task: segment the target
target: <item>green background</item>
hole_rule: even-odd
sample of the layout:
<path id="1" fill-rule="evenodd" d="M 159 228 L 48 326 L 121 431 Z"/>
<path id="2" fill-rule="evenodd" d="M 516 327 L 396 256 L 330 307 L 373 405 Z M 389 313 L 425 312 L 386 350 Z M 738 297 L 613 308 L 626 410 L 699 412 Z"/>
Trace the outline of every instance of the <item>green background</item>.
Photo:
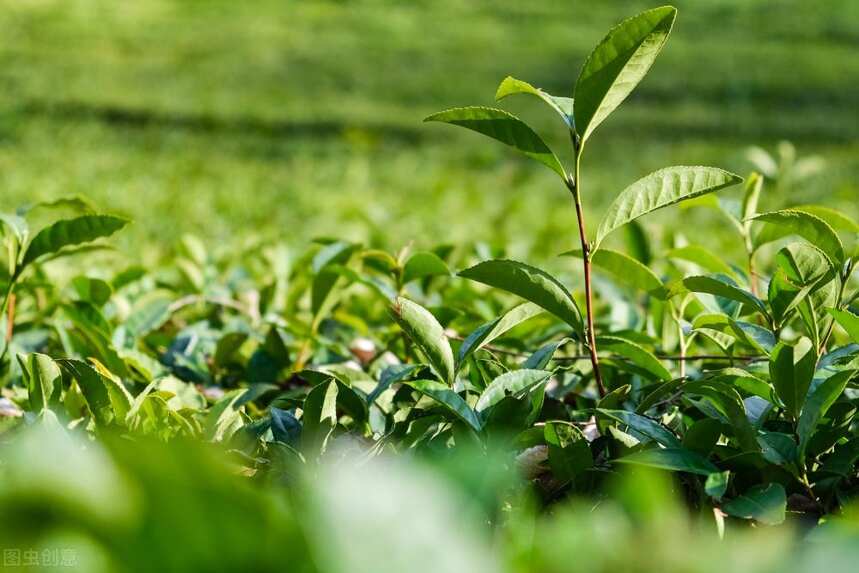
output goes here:
<path id="1" fill-rule="evenodd" d="M 389 247 L 483 241 L 538 260 L 576 246 L 570 198 L 551 172 L 482 137 L 448 126 L 421 123 L 423 116 L 443 108 L 470 104 L 491 105 L 495 87 L 508 73 L 560 95 L 569 95 L 585 56 L 612 24 L 655 3 L 607 1 L 361 2 L 3 0 L 0 4 L 0 184 L 3 210 L 34 200 L 79 193 L 93 199 L 102 209 L 131 216 L 137 223 L 118 242 L 126 252 L 151 254 L 169 248 L 182 233 L 195 233 L 212 246 L 255 235 L 299 245 L 321 235 L 335 235 Z M 622 107 L 595 134 L 585 156 L 583 183 L 593 231 L 602 209 L 624 186 L 651 171 L 670 164 L 712 164 L 747 174 L 746 148 L 753 143 L 771 149 L 783 138 L 795 143 L 801 155 L 818 154 L 826 160 L 825 172 L 787 191 L 764 196 L 765 208 L 817 200 L 857 215 L 859 160 L 859 4 L 853 0 L 792 1 L 678 0 L 680 12 L 672 37 L 650 74 Z M 678 220 L 696 223 L 687 233 L 703 244 L 718 244 L 723 221 L 711 211 L 668 211 L 644 219 L 647 231 L 659 237 Z M 560 123 L 535 101 L 526 98 L 503 105 L 537 126 L 563 158 L 569 155 Z"/>

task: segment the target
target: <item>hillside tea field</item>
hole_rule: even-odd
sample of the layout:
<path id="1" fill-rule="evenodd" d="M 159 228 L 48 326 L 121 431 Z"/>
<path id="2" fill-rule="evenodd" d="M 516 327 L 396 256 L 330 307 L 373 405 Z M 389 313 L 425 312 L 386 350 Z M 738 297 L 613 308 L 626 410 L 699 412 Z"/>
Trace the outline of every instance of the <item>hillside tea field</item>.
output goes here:
<path id="1" fill-rule="evenodd" d="M 859 557 L 859 323 L 856 88 L 859 15 L 854 4 L 709 0 L 657 7 L 628 3 L 314 2 L 3 2 L 0 102 L 0 229 L 0 543 L 4 571 L 135 571 L 480 572 L 849 572 Z"/>

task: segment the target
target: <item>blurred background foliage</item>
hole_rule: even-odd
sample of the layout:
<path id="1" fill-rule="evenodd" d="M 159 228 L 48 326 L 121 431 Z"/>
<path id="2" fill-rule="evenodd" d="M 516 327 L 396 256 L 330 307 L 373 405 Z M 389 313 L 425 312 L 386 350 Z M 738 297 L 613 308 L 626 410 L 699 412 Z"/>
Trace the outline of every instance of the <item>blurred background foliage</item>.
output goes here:
<path id="1" fill-rule="evenodd" d="M 729 523 L 720 540 L 712 515 L 689 515 L 678 500 L 679 489 L 667 475 L 637 469 L 616 478 L 613 494 L 604 499 L 568 501 L 540 515 L 516 474 L 512 458 L 465 448 L 450 450 L 443 459 L 355 458 L 355 448 L 343 443 L 331 449 L 321 464 L 310 464 L 297 473 L 288 489 L 239 476 L 243 464 L 229 461 L 211 445 L 176 440 L 168 444 L 106 436 L 94 443 L 73 430 L 69 434 L 47 418 L 0 447 L 5 464 L 0 472 L 0 546 L 38 552 L 40 566 L 11 565 L 4 570 L 27 571 L 77 570 L 88 573 L 133 572 L 283 571 L 341 573 L 375 573 L 457 571 L 526 573 L 587 572 L 748 573 L 828 571 L 834 573 L 854 571 L 859 523 L 849 512 L 807 533 L 796 527 L 750 529 Z M 50 565 L 41 551 L 65 550 L 66 565 Z"/>
<path id="2" fill-rule="evenodd" d="M 413 239 L 419 247 L 442 242 L 485 241 L 522 256 L 548 257 L 574 246 L 568 197 L 548 173 L 471 134 L 420 123 L 426 113 L 465 102 L 490 104 L 495 84 L 510 73 L 560 95 L 568 95 L 587 52 L 614 22 L 655 2 L 628 1 L 355 1 L 301 2 L 30 0 L 1 0 L 0 5 L 0 198 L 5 210 L 24 202 L 78 193 L 137 222 L 124 239 L 127 250 L 153 257 L 182 233 L 194 232 L 212 245 L 255 233 L 297 244 L 328 234 L 395 249 Z M 855 215 L 859 166 L 859 92 L 859 4 L 853 0 L 679 0 L 679 21 L 668 48 L 647 78 L 589 150 L 586 197 L 597 212 L 628 183 L 661 165 L 705 163 L 745 173 L 752 168 L 745 149 L 754 143 L 773 153 L 778 140 L 792 140 L 801 155 L 821 155 L 826 169 L 766 200 L 770 208 L 819 200 Z M 538 126 L 556 145 L 564 135 L 549 115 L 526 102 L 510 102 L 510 108 Z M 704 228 L 718 229 L 723 223 L 710 212 L 695 210 L 686 215 Z M 644 222 L 652 233 L 668 228 L 675 214 L 667 213 Z M 721 235 L 707 232 L 700 241 L 720 247 Z"/>

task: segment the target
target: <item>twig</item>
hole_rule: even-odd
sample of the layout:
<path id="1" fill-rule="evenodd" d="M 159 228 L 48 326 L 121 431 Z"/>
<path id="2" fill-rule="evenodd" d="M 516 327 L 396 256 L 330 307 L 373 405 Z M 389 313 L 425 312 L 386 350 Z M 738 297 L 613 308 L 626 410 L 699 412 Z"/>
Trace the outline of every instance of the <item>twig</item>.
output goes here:
<path id="1" fill-rule="evenodd" d="M 735 356 L 710 354 L 688 355 L 679 355 L 655 354 L 656 358 L 667 361 L 686 362 L 706 360 L 719 361 L 729 361 L 752 362 L 768 359 L 763 355 L 743 355 Z M 517 358 L 528 358 L 530 354 L 520 352 L 506 349 L 491 345 L 484 345 L 482 348 L 495 353 Z M 591 359 L 591 354 L 577 354 L 556 357 L 552 359 L 559 362 L 564 362 Z M 449 337 L 459 341 L 464 341 L 466 338 L 459 336 Z M 601 354 L 602 358 L 613 358 L 615 355 L 607 354 Z"/>
<path id="2" fill-rule="evenodd" d="M 573 197 L 576 212 L 579 235 L 582 252 L 586 306 L 587 336 L 587 346 L 594 375 L 600 397 L 604 397 L 607 393 L 601 374 L 595 336 L 591 274 L 591 256 L 590 245 L 587 239 L 584 213 L 581 202 L 580 159 L 581 144 L 577 135 L 571 130 L 571 136 L 574 154 L 575 172 L 574 178 L 568 175 L 565 179 L 567 186 Z"/>

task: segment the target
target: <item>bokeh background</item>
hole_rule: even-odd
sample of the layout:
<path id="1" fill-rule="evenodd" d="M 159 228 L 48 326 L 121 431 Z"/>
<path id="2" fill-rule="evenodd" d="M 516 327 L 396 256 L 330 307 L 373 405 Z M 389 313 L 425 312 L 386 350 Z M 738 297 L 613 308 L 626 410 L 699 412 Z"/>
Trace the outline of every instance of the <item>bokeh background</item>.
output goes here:
<path id="1" fill-rule="evenodd" d="M 255 234 L 300 245 L 318 236 L 335 235 L 388 247 L 481 241 L 527 255 L 537 262 L 575 245 L 568 196 L 549 171 L 480 136 L 447 126 L 420 122 L 427 114 L 451 106 L 491 103 L 497 83 L 508 73 L 560 95 L 569 95 L 585 56 L 612 24 L 656 2 L 496 0 L 490 1 L 225 1 L 1 0 L 0 5 L 0 200 L 4 211 L 23 203 L 71 194 L 84 194 L 104 210 L 129 215 L 137 223 L 119 241 L 127 252 L 168 249 L 183 233 L 193 233 L 214 245 Z M 859 1 L 847 0 L 677 0 L 680 14 L 671 39 L 647 79 L 592 140 L 585 158 L 585 197 L 593 219 L 628 182 L 669 164 L 713 164 L 745 174 L 752 168 L 745 150 L 755 144 L 772 151 L 780 140 L 792 140 L 801 156 L 818 155 L 826 161 L 823 172 L 765 197 L 767 207 L 819 201 L 857 215 L 859 164 Z M 645 219 L 645 227 L 657 236 L 680 220 L 694 225 L 695 240 L 714 243 L 724 223 L 710 210 L 670 211 Z M 555 117 L 526 98 L 503 104 L 537 126 L 564 156 L 566 140 Z"/>

